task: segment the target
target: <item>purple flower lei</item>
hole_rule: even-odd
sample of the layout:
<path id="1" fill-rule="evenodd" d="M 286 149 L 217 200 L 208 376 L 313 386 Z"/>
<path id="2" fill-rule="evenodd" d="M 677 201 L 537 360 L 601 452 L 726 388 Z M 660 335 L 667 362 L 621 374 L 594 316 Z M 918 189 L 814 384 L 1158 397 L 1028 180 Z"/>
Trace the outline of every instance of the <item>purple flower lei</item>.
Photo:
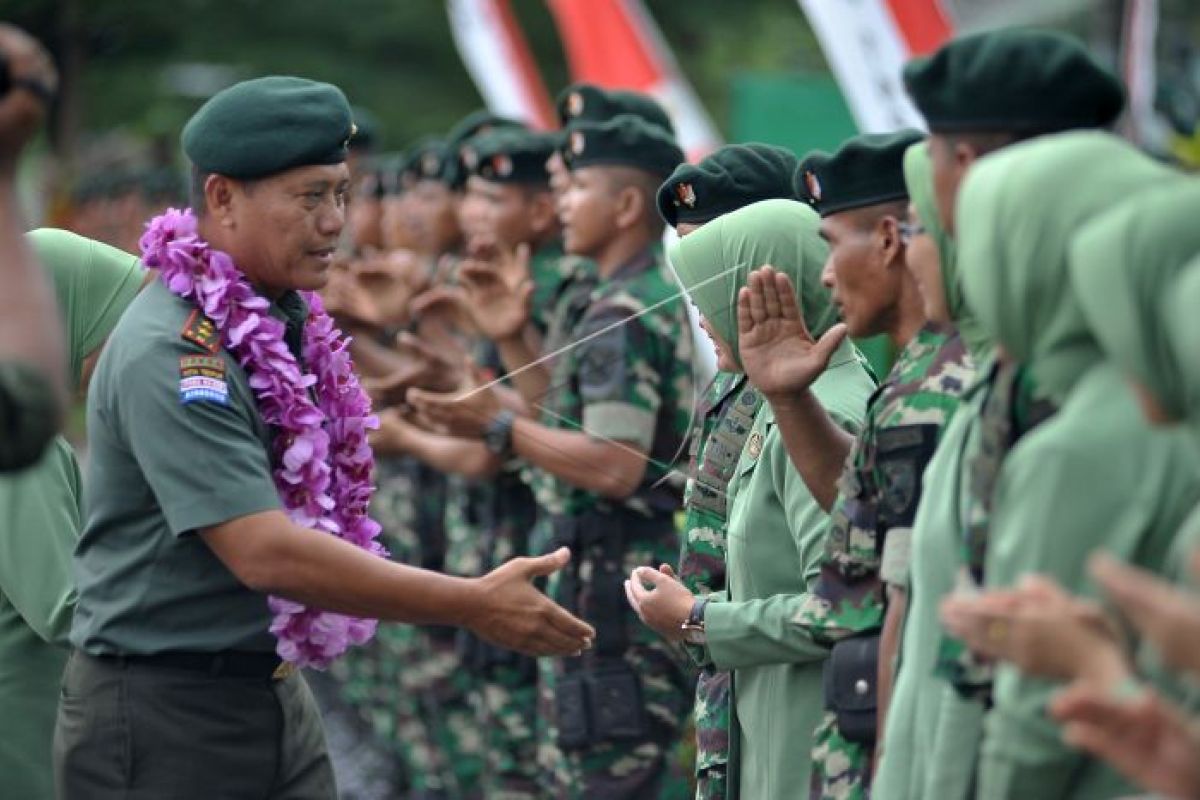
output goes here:
<path id="1" fill-rule="evenodd" d="M 298 525 L 336 535 L 375 555 L 387 556 L 377 538 L 381 527 L 366 514 L 373 490 L 373 456 L 365 434 L 379 424 L 353 371 L 347 340 L 335 326 L 315 293 L 303 293 L 311 311 L 304 327 L 303 355 L 308 371 L 304 373 L 284 342 L 285 323 L 267 314 L 269 301 L 256 293 L 227 253 L 211 248 L 197 233 L 197 220 L 191 210 L 171 209 L 150 221 L 140 243 L 144 264 L 159 269 L 164 283 L 171 293 L 192 301 L 215 323 L 223 344 L 247 372 L 263 421 L 276 430 L 272 445 L 273 479 L 290 519 Z M 307 608 L 298 602 L 272 596 L 268 604 L 275 616 L 269 630 L 278 638 L 276 650 L 281 658 L 298 666 L 324 668 L 351 646 L 365 643 L 374 635 L 376 621 Z"/>

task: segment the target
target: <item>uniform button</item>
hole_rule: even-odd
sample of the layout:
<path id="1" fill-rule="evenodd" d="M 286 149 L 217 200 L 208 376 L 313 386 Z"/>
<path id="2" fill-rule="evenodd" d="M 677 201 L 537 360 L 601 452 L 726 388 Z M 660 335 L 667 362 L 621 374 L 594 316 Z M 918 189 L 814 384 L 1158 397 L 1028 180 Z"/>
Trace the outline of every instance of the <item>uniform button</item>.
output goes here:
<path id="1" fill-rule="evenodd" d="M 853 687 L 856 694 L 862 696 L 867 694 L 870 688 L 868 681 L 864 679 L 858 679 Z"/>

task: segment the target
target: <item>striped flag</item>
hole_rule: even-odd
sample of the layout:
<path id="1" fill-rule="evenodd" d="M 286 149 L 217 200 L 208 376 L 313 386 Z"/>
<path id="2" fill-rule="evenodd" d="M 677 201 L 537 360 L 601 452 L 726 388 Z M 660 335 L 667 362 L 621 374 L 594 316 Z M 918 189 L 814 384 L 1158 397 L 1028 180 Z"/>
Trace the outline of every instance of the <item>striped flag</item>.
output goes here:
<path id="1" fill-rule="evenodd" d="M 901 71 L 904 64 L 913 57 L 932 52 L 953 35 L 953 27 L 939 0 L 798 0 L 815 32 L 861 132 L 886 132 L 905 127 L 924 127 L 924 121 L 907 96 L 902 82 Z"/>
<path id="2" fill-rule="evenodd" d="M 460 54 L 489 110 L 498 114 L 522 120 L 536 128 L 547 129 L 557 127 L 557 118 L 550 98 L 524 36 L 507 0 L 448 0 L 447 6 L 453 37 Z"/>
<path id="3" fill-rule="evenodd" d="M 639 0 L 546 0 L 562 39 L 573 80 L 592 83 L 607 88 L 631 89 L 652 95 L 667 109 L 677 130 L 679 141 L 691 160 L 698 159 L 723 143 L 715 126 L 675 61 L 670 49 L 653 20 Z"/>

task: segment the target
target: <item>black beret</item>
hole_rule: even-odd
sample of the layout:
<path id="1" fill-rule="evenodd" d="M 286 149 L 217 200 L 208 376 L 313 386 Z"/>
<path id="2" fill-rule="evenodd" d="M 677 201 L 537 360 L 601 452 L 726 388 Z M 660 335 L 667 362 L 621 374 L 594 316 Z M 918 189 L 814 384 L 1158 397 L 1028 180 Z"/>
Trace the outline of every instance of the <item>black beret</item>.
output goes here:
<path id="1" fill-rule="evenodd" d="M 592 84 L 580 83 L 569 86 L 560 93 L 556 103 L 560 121 L 563 127 L 574 121 L 604 122 L 618 115 L 630 114 L 663 128 L 674 137 L 676 131 L 664 107 L 648 94 L 626 90 L 607 90 Z"/>
<path id="2" fill-rule="evenodd" d="M 760 143 L 725 145 L 695 164 L 681 164 L 658 189 L 657 202 L 660 215 L 672 227 L 679 223 L 706 223 L 719 216 L 758 201 L 777 198 L 794 199 L 792 180 L 798 161 L 795 155 L 786 148 Z"/>
<path id="3" fill-rule="evenodd" d="M 849 210 L 907 198 L 908 192 L 903 169 L 903 156 L 908 147 L 924 138 L 925 134 L 912 128 L 885 134 L 861 134 L 846 141 L 833 154 L 815 153 L 807 156 L 796 170 L 793 185 L 798 197 L 812 205 L 822 217 Z"/>
<path id="4" fill-rule="evenodd" d="M 462 160 L 462 148 L 472 139 L 481 134 L 503 129 L 528 130 L 527 126 L 522 121 L 498 115 L 484 109 L 480 109 L 467 115 L 452 127 L 445 140 L 452 161 L 448 166 L 445 181 L 454 188 L 461 188 L 467 178 L 467 169 Z"/>
<path id="5" fill-rule="evenodd" d="M 1071 37 L 1054 32 L 1024 29 L 1005 29 L 975 34 L 952 40 L 930 56 L 910 61 L 903 70 L 905 86 L 933 132 L 1009 132 L 1032 134 L 1110 125 L 1121 112 L 1126 98 L 1120 82 L 1092 58 L 1082 43 Z"/>
<path id="6" fill-rule="evenodd" d="M 271 76 L 241 82 L 219 92 L 202 105 L 187 123 L 182 134 L 182 147 L 189 160 L 200 170 L 240 179 L 253 179 L 267 176 L 300 166 L 337 164 L 345 161 L 349 141 L 354 132 L 351 110 L 346 97 L 336 86 L 295 77 Z"/>
<path id="7" fill-rule="evenodd" d="M 574 121 L 566 128 L 566 140 L 561 146 L 562 157 L 569 170 L 594 166 L 628 166 L 665 178 L 684 160 L 684 155 L 673 137 L 663 127 L 647 122 L 639 116 L 624 114 L 603 122 Z"/>
<path id="8" fill-rule="evenodd" d="M 461 151 L 462 160 L 469 174 L 491 182 L 532 184 L 547 184 L 549 180 L 545 167 L 546 162 L 557 146 L 558 138 L 548 133 L 507 129 L 480 134 L 468 141 Z"/>

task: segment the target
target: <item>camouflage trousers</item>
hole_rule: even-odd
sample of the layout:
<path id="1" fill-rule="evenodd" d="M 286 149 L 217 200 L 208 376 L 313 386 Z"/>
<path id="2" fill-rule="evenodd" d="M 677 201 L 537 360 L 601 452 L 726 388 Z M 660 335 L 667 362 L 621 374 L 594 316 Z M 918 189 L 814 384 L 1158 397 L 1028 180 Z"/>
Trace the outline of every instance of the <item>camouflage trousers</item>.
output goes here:
<path id="1" fill-rule="evenodd" d="M 696 751 L 695 771 L 697 786 L 696 800 L 725 800 L 727 793 L 727 781 L 729 750 L 729 733 L 732 674 L 727 671 L 718 671 L 711 668 L 702 669 L 697 679 L 694 710 L 696 741 Z"/>
<path id="2" fill-rule="evenodd" d="M 539 661 L 537 753 L 543 796 L 560 800 L 637 800 L 687 796 L 687 777 L 671 763 L 681 728 L 683 699 L 686 695 L 677 658 L 666 643 L 635 644 L 626 650 L 625 658 L 640 680 L 649 733 L 643 739 L 598 742 L 579 749 L 565 750 L 559 746 L 556 719 L 555 685 L 563 669 L 563 660 L 543 659 Z"/>
<path id="3" fill-rule="evenodd" d="M 827 711 L 814 733 L 810 793 L 810 800 L 868 800 L 870 792 L 871 764 L 873 752 L 871 748 L 845 739 L 838 730 L 835 714 Z"/>
<path id="4" fill-rule="evenodd" d="M 539 798 L 536 730 L 537 696 L 536 674 L 527 667 L 501 665 L 491 668 L 486 677 L 480 679 L 475 695 L 480 729 L 484 732 L 485 765 L 481 783 L 484 797 L 493 800 L 535 800 Z"/>

